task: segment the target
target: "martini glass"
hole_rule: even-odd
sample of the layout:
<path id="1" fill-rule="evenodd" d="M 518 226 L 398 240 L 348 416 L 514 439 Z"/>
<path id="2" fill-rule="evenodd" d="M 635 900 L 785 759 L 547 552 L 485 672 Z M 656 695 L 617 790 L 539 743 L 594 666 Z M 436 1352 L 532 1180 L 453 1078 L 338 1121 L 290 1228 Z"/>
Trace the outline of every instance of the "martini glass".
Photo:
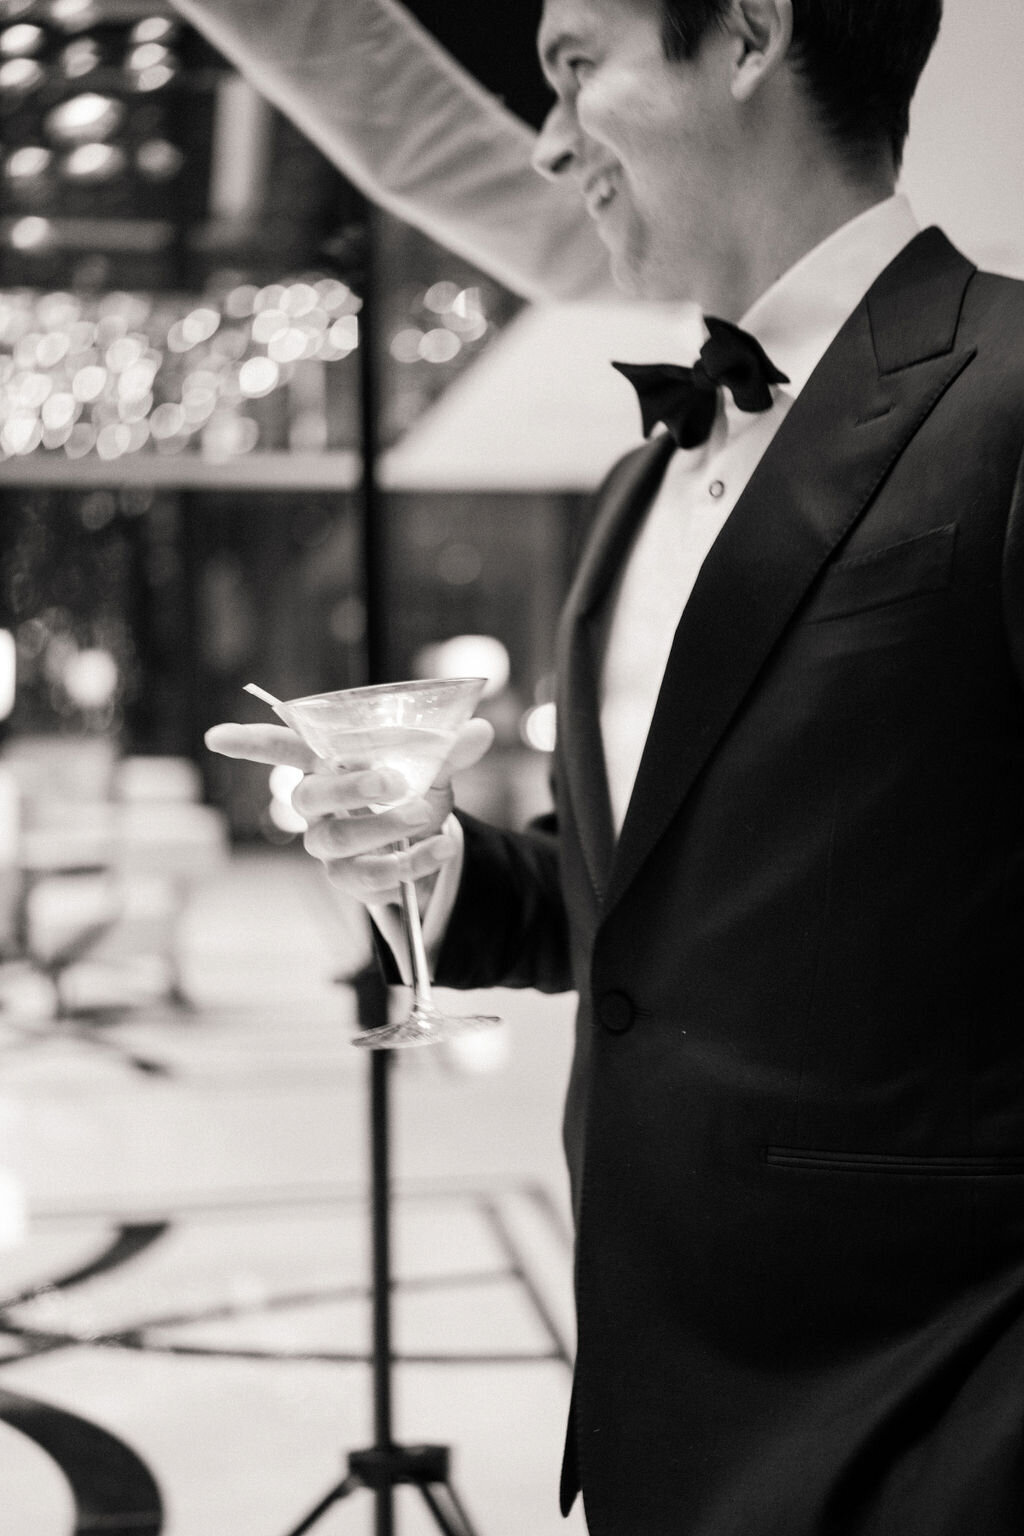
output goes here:
<path id="1" fill-rule="evenodd" d="M 470 719 L 487 679 L 471 677 L 415 680 L 322 693 L 286 701 L 271 701 L 276 713 L 335 771 L 397 769 L 407 782 L 410 791 L 398 801 L 371 804 L 368 813 L 386 810 L 428 792 L 462 725 Z M 498 1024 L 500 1020 L 488 1015 L 453 1016 L 440 1011 L 433 997 L 414 881 L 400 883 L 402 921 L 413 976 L 413 1003 L 409 1018 L 359 1033 L 351 1043 L 366 1049 L 406 1048 L 445 1041 L 472 1029 Z M 404 838 L 391 847 L 403 853 L 410 845 Z"/>

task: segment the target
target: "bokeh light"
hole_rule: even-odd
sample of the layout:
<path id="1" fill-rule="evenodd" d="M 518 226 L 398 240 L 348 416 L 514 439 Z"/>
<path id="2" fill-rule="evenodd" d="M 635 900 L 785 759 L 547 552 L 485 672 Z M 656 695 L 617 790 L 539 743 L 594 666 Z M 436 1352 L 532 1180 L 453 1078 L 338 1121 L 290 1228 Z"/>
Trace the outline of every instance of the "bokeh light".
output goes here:
<path id="1" fill-rule="evenodd" d="M 417 327 L 406 327 L 395 333 L 390 342 L 390 354 L 397 361 L 403 364 L 412 365 L 421 360 L 421 346 L 425 333 Z"/>
<path id="2" fill-rule="evenodd" d="M 279 365 L 269 358 L 254 357 L 247 360 L 239 369 L 239 385 L 244 396 L 251 398 L 257 398 L 270 394 L 277 385 L 280 375 Z"/>
<path id="3" fill-rule="evenodd" d="M 485 677 L 487 682 L 483 692 L 483 698 L 491 698 L 502 692 L 509 682 L 511 667 L 509 654 L 505 646 L 498 638 L 483 634 L 464 634 L 434 644 L 423 649 L 417 658 L 417 670 L 420 675 L 436 677 Z"/>
<path id="4" fill-rule="evenodd" d="M 108 138 L 118 131 L 124 121 L 125 109 L 122 103 L 110 96 L 92 92 L 84 92 L 62 102 L 47 114 L 45 125 L 50 137 L 61 143 L 74 143 Z"/>
<path id="5" fill-rule="evenodd" d="M 111 703 L 117 690 L 120 675 L 114 656 L 102 648 L 94 647 L 72 652 L 64 663 L 61 681 L 68 696 L 75 705 L 84 710 L 100 710 Z"/>
<path id="6" fill-rule="evenodd" d="M 173 179 L 180 171 L 184 163 L 184 154 L 179 148 L 167 140 L 159 138 L 144 140 L 135 150 L 135 163 L 141 175 L 150 180 L 159 182 Z"/>
<path id="7" fill-rule="evenodd" d="M 42 84 L 45 76 L 42 66 L 34 59 L 22 57 L 6 59 L 0 66 L 0 92 L 14 95 L 26 94 Z"/>
<path id="8" fill-rule="evenodd" d="M 164 455 L 188 451 L 220 461 L 263 448 L 316 456 L 333 446 L 330 370 L 347 364 L 360 345 L 360 298 L 341 280 L 309 272 L 259 286 L 226 272 L 215 275 L 203 296 L 124 292 L 0 291 L 0 458 L 59 451 L 72 460 L 92 455 L 111 461 L 144 451 Z M 481 289 L 445 282 L 407 291 L 406 313 L 396 316 L 386 345 L 422 407 L 475 352 L 474 324 L 489 331 Z M 63 103 L 61 172 L 81 185 L 100 184 L 128 168 L 122 146 L 104 137 L 122 111 L 121 102 L 86 91 Z M 51 174 L 53 151 L 38 142 L 13 149 L 2 163 L 4 180 L 15 188 Z M 56 223 L 29 213 L 8 222 L 7 239 L 17 251 L 42 254 L 63 237 Z M 453 585 L 468 585 L 480 576 L 481 556 L 473 546 L 453 543 L 439 552 L 439 575 Z M 165 140 L 145 140 L 133 153 L 159 145 L 168 170 L 182 164 L 181 151 Z M 443 324 L 425 302 L 428 295 L 435 306 L 447 306 Z M 260 403 L 275 394 L 282 402 L 269 410 Z"/>
<path id="9" fill-rule="evenodd" d="M 531 707 L 525 712 L 520 723 L 520 733 L 524 742 L 535 750 L 547 753 L 553 752 L 556 744 L 556 705 L 551 701 Z"/>
<path id="10" fill-rule="evenodd" d="M 29 23 L 22 23 L 7 27 L 0 32 L 0 56 L 9 57 L 36 56 L 44 49 L 46 41 L 46 34 L 42 27 Z"/>
<path id="11" fill-rule="evenodd" d="M 163 16 L 150 16 L 142 19 L 136 23 L 132 30 L 131 36 L 133 44 L 165 43 L 174 37 L 178 25 L 171 18 Z"/>
<path id="12" fill-rule="evenodd" d="M 359 321 L 355 315 L 345 315 L 332 324 L 328 333 L 329 342 L 340 356 L 346 355 L 359 345 Z"/>
<path id="13" fill-rule="evenodd" d="M 15 249 L 27 252 L 47 246 L 53 238 L 53 227 L 49 220 L 41 217 L 29 216 L 16 221 L 10 230 L 9 237 L 10 243 Z"/>
<path id="14" fill-rule="evenodd" d="M 423 306 L 437 315 L 447 314 L 452 308 L 459 296 L 460 290 L 456 283 L 449 281 L 440 281 L 431 285 L 426 291 L 423 297 Z"/>
<path id="15" fill-rule="evenodd" d="M 92 24 L 100 18 L 95 0 L 51 0 L 50 13 L 52 20 L 66 31 L 75 31 Z"/>
<path id="16" fill-rule="evenodd" d="M 62 52 L 60 59 L 61 68 L 68 79 L 78 79 L 93 72 L 102 62 L 102 54 L 97 42 L 91 38 L 81 38 L 67 45 Z"/>
<path id="17" fill-rule="evenodd" d="M 161 43 L 156 41 L 148 41 L 133 48 L 126 61 L 126 65 L 128 69 L 141 72 L 152 67 L 162 65 L 168 65 L 172 58 L 169 49 Z"/>
<path id="18" fill-rule="evenodd" d="M 42 439 L 42 425 L 40 420 L 32 411 L 16 409 L 9 415 L 0 432 L 0 446 L 8 455 L 27 455 L 40 446 Z"/>
<path id="19" fill-rule="evenodd" d="M 217 310 L 209 307 L 202 307 L 191 311 L 181 322 L 183 338 L 190 349 L 210 339 L 220 326 L 220 315 Z"/>
<path id="20" fill-rule="evenodd" d="M 4 167 L 4 174 L 7 179 L 18 184 L 23 184 L 42 177 L 46 174 L 52 164 L 53 158 L 52 152 L 44 146 L 36 145 L 25 145 L 10 153 Z"/>
<path id="21" fill-rule="evenodd" d="M 63 174 L 72 180 L 99 183 L 110 181 L 122 173 L 126 163 L 125 153 L 119 146 L 98 142 L 86 142 L 74 149 L 64 160 L 62 167 Z"/>
<path id="22" fill-rule="evenodd" d="M 448 328 L 435 328 L 423 335 L 419 348 L 420 356 L 426 361 L 433 364 L 443 364 L 453 361 L 460 351 L 462 344 L 460 338 Z"/>

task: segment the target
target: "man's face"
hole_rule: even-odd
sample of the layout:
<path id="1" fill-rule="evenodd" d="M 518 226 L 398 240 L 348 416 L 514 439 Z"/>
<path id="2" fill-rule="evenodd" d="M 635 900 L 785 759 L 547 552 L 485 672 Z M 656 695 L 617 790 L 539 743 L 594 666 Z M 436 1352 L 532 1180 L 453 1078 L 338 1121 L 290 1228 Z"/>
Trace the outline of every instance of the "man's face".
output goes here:
<path id="1" fill-rule="evenodd" d="M 543 67 L 557 98 L 539 139 L 534 164 L 546 177 L 573 180 L 610 253 L 613 275 L 624 290 L 650 298 L 701 300 L 710 276 L 729 250 L 730 170 L 737 152 L 729 84 L 731 48 L 727 34 L 713 30 L 693 60 L 671 61 L 664 54 L 659 0 L 546 0 L 538 42 Z"/>

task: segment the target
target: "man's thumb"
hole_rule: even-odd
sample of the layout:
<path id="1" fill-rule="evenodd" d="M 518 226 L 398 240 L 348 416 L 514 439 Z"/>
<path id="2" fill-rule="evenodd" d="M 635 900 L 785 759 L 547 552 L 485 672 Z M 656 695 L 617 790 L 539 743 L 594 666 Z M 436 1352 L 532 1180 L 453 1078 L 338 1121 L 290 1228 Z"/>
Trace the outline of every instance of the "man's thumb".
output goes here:
<path id="1" fill-rule="evenodd" d="M 491 746 L 494 738 L 494 730 L 490 722 L 475 717 L 462 728 L 434 782 L 433 788 L 445 788 L 456 773 L 472 766 L 482 758 Z"/>

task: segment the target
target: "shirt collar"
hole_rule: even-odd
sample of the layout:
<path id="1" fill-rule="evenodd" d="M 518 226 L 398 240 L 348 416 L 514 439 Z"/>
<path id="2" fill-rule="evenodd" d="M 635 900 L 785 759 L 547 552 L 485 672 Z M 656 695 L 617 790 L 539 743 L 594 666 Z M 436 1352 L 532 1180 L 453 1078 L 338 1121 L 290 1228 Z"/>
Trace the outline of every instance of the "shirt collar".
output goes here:
<path id="1" fill-rule="evenodd" d="M 906 197 L 899 193 L 874 206 L 840 227 L 791 267 L 752 306 L 739 324 L 758 339 L 775 365 L 789 377 L 790 383 L 781 387 L 788 396 L 798 395 L 845 323 L 873 283 L 920 230 Z"/>

